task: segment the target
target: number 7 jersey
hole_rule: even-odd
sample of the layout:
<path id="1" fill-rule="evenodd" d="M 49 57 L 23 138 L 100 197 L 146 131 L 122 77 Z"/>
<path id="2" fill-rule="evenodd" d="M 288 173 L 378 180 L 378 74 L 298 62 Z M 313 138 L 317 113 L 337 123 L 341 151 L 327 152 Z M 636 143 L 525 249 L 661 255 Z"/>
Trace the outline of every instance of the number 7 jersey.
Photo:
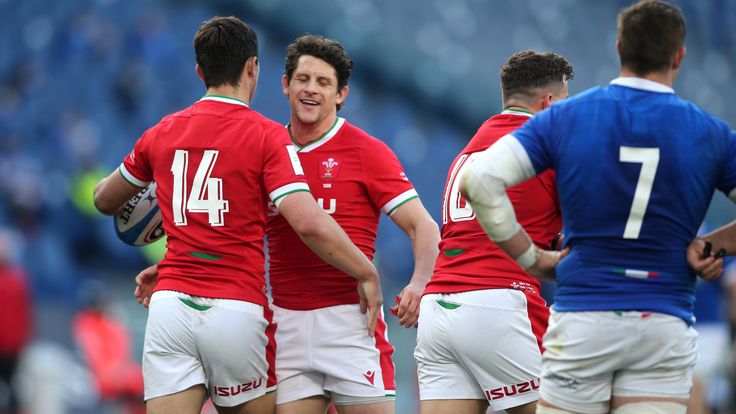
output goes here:
<path id="1" fill-rule="evenodd" d="M 230 98 L 207 96 L 189 108 L 169 116 L 144 133 L 120 167 L 121 174 L 135 186 L 145 186 L 151 181 L 157 181 L 156 192 L 167 238 L 167 253 L 158 267 L 159 275 L 156 290 L 174 290 L 197 296 L 243 300 L 266 306 L 264 256 L 264 242 L 266 213 L 269 200 L 277 204 L 283 196 L 295 191 L 309 191 L 296 153 L 284 128 L 247 107 L 245 103 Z"/>
<path id="2" fill-rule="evenodd" d="M 558 287 L 554 308 L 559 311 L 634 310 L 659 312 L 676 316 L 691 324 L 694 299 L 695 276 L 689 272 L 684 252 L 702 222 L 715 189 L 719 189 L 736 201 L 736 137 L 726 124 L 679 97 L 667 86 L 640 78 L 618 78 L 605 88 L 595 88 L 553 105 L 512 134 L 521 144 L 537 173 L 551 167 L 556 171 L 558 192 L 563 216 L 566 245 L 573 249 L 557 268 Z"/>

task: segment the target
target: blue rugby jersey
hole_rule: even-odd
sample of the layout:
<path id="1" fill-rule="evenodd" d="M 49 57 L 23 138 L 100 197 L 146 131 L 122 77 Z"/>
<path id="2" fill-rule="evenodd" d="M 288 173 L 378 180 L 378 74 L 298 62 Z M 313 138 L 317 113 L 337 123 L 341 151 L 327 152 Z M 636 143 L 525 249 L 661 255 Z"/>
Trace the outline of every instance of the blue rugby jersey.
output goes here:
<path id="1" fill-rule="evenodd" d="M 538 115 L 512 134 L 525 148 L 537 174 L 550 167 L 556 171 L 559 196 L 562 210 L 566 245 L 573 249 L 558 267 L 554 309 L 561 311 L 629 310 L 651 311 L 674 315 L 692 324 L 696 275 L 689 273 L 684 252 L 701 224 L 715 189 L 722 191 L 736 201 L 736 135 L 729 126 L 691 103 L 677 97 L 672 89 L 662 84 L 639 78 L 616 78 L 608 87 L 591 89 L 554 105 Z"/>

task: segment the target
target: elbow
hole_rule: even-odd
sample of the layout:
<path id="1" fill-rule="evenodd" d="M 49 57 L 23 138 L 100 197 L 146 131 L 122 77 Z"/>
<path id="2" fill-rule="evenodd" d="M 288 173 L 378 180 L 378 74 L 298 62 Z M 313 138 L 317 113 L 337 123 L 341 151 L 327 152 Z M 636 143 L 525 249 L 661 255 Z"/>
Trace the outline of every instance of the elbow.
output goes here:
<path id="1" fill-rule="evenodd" d="M 116 206 L 108 199 L 102 196 L 101 191 L 95 190 L 94 195 L 94 205 L 97 210 L 101 213 L 107 215 L 112 215 L 116 213 L 120 206 Z"/>
<path id="2" fill-rule="evenodd" d="M 97 210 L 101 213 L 105 215 L 112 215 L 116 213 L 117 209 L 118 208 L 116 208 L 110 204 L 96 198 L 95 197 L 94 204 Z"/>
<path id="3" fill-rule="evenodd" d="M 295 232 L 303 239 L 312 239 L 318 236 L 322 228 L 320 221 L 317 217 L 303 217 L 292 225 Z"/>

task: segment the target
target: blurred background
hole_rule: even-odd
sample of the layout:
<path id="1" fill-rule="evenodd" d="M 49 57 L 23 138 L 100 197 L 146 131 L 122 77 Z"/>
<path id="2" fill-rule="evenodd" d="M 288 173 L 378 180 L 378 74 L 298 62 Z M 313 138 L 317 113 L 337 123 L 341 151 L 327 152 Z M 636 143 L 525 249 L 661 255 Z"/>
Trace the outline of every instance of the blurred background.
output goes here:
<path id="1" fill-rule="evenodd" d="M 566 56 L 575 67 L 575 79 L 569 83 L 573 94 L 617 77 L 618 62 L 614 47 L 616 13 L 630 1 L 604 0 L 361 0 L 211 0 L 207 2 L 151 0 L 108 0 L 22 1 L 0 0 L 0 301 L 5 309 L 0 314 L 0 412 L 53 413 L 133 413 L 142 411 L 139 365 L 146 312 L 132 297 L 134 274 L 162 255 L 162 245 L 134 249 L 117 240 L 111 219 L 95 213 L 91 196 L 96 181 L 117 167 L 142 132 L 166 115 L 190 105 L 204 94 L 204 86 L 194 73 L 193 35 L 200 23 L 214 15 L 235 15 L 252 25 L 260 37 L 261 78 L 252 107 L 278 122 L 288 123 L 288 105 L 280 86 L 286 44 L 306 31 L 335 38 L 343 44 L 355 62 L 346 107 L 338 114 L 388 144 L 397 154 L 425 204 L 439 224 L 443 184 L 449 164 L 485 119 L 501 110 L 498 69 L 513 52 L 525 49 L 551 50 Z M 736 89 L 736 0 L 679 1 L 688 23 L 687 56 L 675 87 L 677 93 L 736 126 L 736 109 L 729 97 Z M 731 348 L 735 271 L 729 268 L 720 282 L 699 284 L 697 313 L 702 342 L 695 412 L 732 413 Z M 393 223 L 383 218 L 379 231 L 377 261 L 383 277 L 385 298 L 393 298 L 409 279 L 413 263 L 409 241 Z M 415 330 L 404 330 L 388 315 L 398 377 L 397 413 L 417 412 L 417 391 L 413 353 Z M 713 229 L 734 219 L 736 209 L 719 193 L 710 209 L 704 228 Z"/>

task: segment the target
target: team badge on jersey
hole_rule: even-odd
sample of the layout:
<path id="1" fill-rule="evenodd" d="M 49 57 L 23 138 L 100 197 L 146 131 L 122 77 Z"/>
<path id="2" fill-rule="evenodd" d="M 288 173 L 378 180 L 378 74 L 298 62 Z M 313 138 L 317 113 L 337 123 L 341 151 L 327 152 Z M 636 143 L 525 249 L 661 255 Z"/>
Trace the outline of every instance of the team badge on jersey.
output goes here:
<path id="1" fill-rule="evenodd" d="M 321 162 L 320 165 L 320 177 L 324 179 L 329 179 L 336 178 L 339 170 L 340 163 L 332 157 L 329 157 L 328 159 Z"/>

